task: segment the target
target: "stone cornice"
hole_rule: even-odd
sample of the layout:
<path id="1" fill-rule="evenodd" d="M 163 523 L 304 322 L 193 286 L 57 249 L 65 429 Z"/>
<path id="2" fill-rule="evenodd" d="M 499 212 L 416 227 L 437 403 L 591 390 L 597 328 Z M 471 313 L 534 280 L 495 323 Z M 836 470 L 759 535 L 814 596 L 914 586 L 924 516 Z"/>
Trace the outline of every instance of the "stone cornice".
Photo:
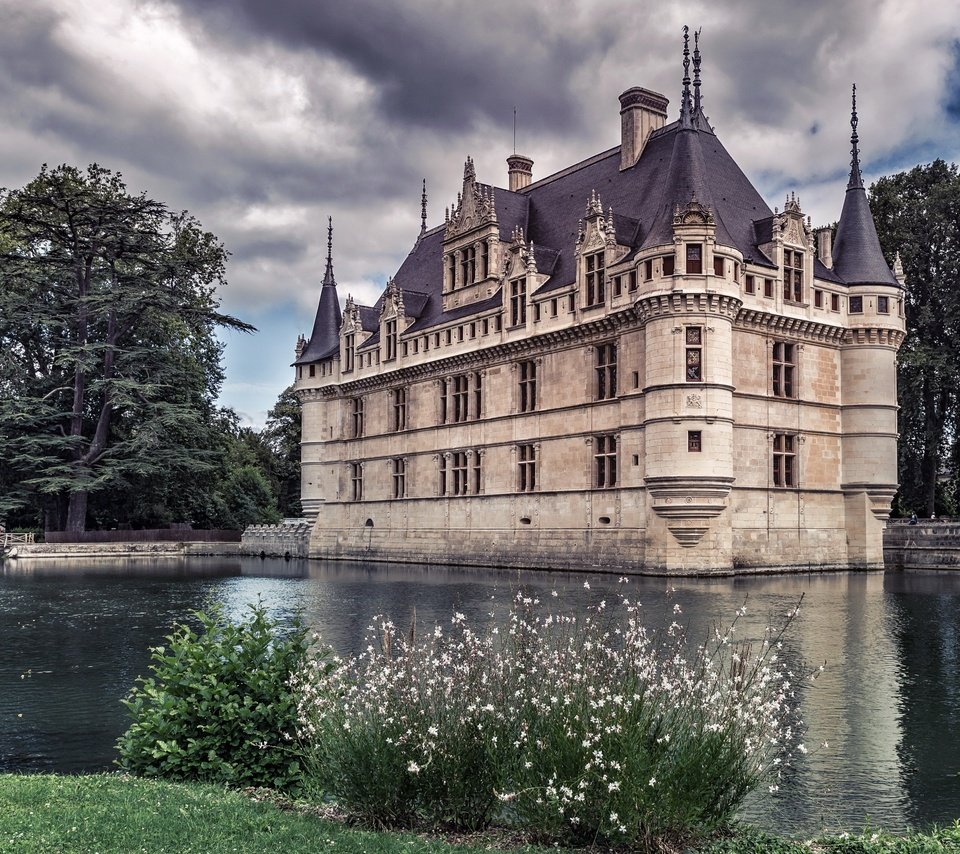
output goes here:
<path id="1" fill-rule="evenodd" d="M 739 298 L 719 293 L 696 293 L 670 292 L 641 297 L 634 305 L 639 320 L 644 323 L 655 317 L 671 314 L 701 312 L 725 316 L 732 320 L 737 318 L 742 302 Z"/>
<path id="2" fill-rule="evenodd" d="M 735 324 L 737 328 L 755 331 L 768 334 L 770 333 L 788 335 L 801 339 L 839 346 L 848 330 L 841 327 L 804 318 L 798 318 L 774 314 L 754 309 L 742 308 L 738 313 Z"/>

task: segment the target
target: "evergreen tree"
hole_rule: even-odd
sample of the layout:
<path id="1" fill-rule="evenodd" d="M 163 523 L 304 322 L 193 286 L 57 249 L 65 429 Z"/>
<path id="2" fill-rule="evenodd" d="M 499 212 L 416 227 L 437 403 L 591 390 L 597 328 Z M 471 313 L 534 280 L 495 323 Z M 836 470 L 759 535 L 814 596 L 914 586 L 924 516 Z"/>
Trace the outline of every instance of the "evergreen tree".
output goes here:
<path id="1" fill-rule="evenodd" d="M 218 326 L 251 331 L 250 325 L 220 312 L 215 288 L 224 283 L 225 250 L 220 242 L 187 214 L 172 214 L 162 203 L 128 192 L 120 175 L 92 164 L 85 172 L 69 166 L 46 168 L 22 190 L 0 190 L 0 477 L 4 483 L 0 514 L 27 507 L 42 507 L 48 529 L 85 530 L 90 496 L 129 492 L 137 485 L 209 471 L 214 467 L 209 434 L 212 406 L 223 379 L 220 363 L 222 346 L 213 334 Z"/>
<path id="2" fill-rule="evenodd" d="M 956 165 L 940 160 L 880 179 L 871 188 L 871 205 L 881 245 L 890 260 L 899 250 L 906 278 L 905 305 L 908 336 L 899 354 L 900 454 L 899 466 L 901 485 L 900 509 L 906 512 L 913 510 L 929 515 L 951 510 L 942 494 L 938 497 L 937 480 L 947 466 L 955 478 L 957 461 L 958 393 L 960 386 L 960 179 Z"/>

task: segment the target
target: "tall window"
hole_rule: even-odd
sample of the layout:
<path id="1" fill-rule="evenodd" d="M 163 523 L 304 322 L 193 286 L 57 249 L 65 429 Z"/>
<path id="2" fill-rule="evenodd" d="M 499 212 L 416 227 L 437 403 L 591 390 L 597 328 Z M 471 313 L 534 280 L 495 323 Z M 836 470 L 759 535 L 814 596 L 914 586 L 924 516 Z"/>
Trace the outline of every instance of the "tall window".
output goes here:
<path id="1" fill-rule="evenodd" d="M 744 278 L 744 292 L 748 294 L 755 294 L 755 280 L 753 275 L 746 275 Z"/>
<path id="2" fill-rule="evenodd" d="M 482 378 L 483 376 L 481 372 L 477 372 L 473 374 L 474 382 L 474 386 L 473 395 L 474 401 L 473 418 L 478 419 L 481 417 L 482 409 Z"/>
<path id="3" fill-rule="evenodd" d="M 391 426 L 394 431 L 401 431 L 406 429 L 407 395 L 407 391 L 406 387 L 399 387 L 391 390 Z"/>
<path id="4" fill-rule="evenodd" d="M 718 277 L 724 277 L 724 260 L 722 257 L 715 255 L 714 258 L 714 275 Z"/>
<path id="5" fill-rule="evenodd" d="M 486 241 L 482 241 L 480 244 L 480 279 L 487 279 L 489 270 L 488 250 L 488 246 Z"/>
<path id="6" fill-rule="evenodd" d="M 702 244 L 686 244 L 686 274 L 699 274 L 703 272 L 702 255 Z"/>
<path id="7" fill-rule="evenodd" d="M 481 475 L 482 455 L 479 450 L 462 450 L 439 455 L 439 476 L 438 491 L 439 495 L 458 495 L 477 494 L 481 492 Z"/>
<path id="8" fill-rule="evenodd" d="M 344 363 L 343 372 L 353 371 L 354 367 L 355 336 L 354 333 L 348 333 L 344 338 Z"/>
<path id="9" fill-rule="evenodd" d="M 774 396 L 790 398 L 796 397 L 795 386 L 795 373 L 796 363 L 795 359 L 796 345 L 791 343 L 777 342 L 773 344 L 773 361 L 772 386 Z"/>
<path id="10" fill-rule="evenodd" d="M 796 486 L 795 447 L 796 437 L 791 434 L 775 434 L 773 441 L 773 482 L 776 487 L 791 487 Z"/>
<path id="11" fill-rule="evenodd" d="M 672 276 L 675 272 L 675 256 L 673 255 L 663 256 L 662 267 L 663 276 Z"/>
<path id="12" fill-rule="evenodd" d="M 406 462 L 405 458 L 394 458 L 392 475 L 393 485 L 393 499 L 400 499 L 406 497 L 406 486 L 405 482 L 406 468 Z"/>
<path id="13" fill-rule="evenodd" d="M 696 430 L 698 431 L 688 431 L 688 452 L 694 452 L 698 453 L 702 451 L 702 431 Z"/>
<path id="14" fill-rule="evenodd" d="M 390 319 L 385 322 L 385 360 L 389 361 L 395 359 L 397 354 L 397 323 L 396 319 Z"/>
<path id="15" fill-rule="evenodd" d="M 511 280 L 510 285 L 510 297 L 511 325 L 515 326 L 526 324 L 526 280 L 522 278 Z"/>
<path id="16" fill-rule="evenodd" d="M 536 487 L 536 450 L 534 444 L 520 444 L 518 450 L 518 490 L 521 492 L 527 492 L 534 491 Z"/>
<path id="17" fill-rule="evenodd" d="M 686 353 L 685 364 L 686 381 L 702 381 L 703 377 L 702 368 L 702 327 L 688 326 L 685 330 Z"/>
<path id="18" fill-rule="evenodd" d="M 586 294 L 586 307 L 602 304 L 605 300 L 605 253 L 602 251 L 585 256 Z"/>
<path id="19" fill-rule="evenodd" d="M 363 466 L 361 462 L 350 462 L 351 501 L 361 501 L 363 498 Z"/>
<path id="20" fill-rule="evenodd" d="M 537 376 L 536 361 L 530 360 L 519 363 L 519 412 L 529 412 L 536 409 L 537 399 L 536 394 Z"/>
<path id="21" fill-rule="evenodd" d="M 848 309 L 849 313 L 863 313 L 863 296 L 849 296 Z"/>
<path id="22" fill-rule="evenodd" d="M 889 314 L 889 298 L 886 296 L 877 296 L 877 309 L 878 313 Z"/>
<path id="23" fill-rule="evenodd" d="M 457 375 L 452 378 L 453 389 L 452 392 L 452 420 L 455 422 L 462 422 L 468 420 L 469 384 L 467 375 Z"/>
<path id="24" fill-rule="evenodd" d="M 785 249 L 784 254 L 784 301 L 803 302 L 803 252 Z"/>
<path id="25" fill-rule="evenodd" d="M 595 474 L 594 485 L 599 488 L 606 488 L 615 486 L 617 481 L 617 456 L 616 437 L 611 434 L 596 436 L 594 440 L 595 446 Z"/>
<path id="26" fill-rule="evenodd" d="M 353 434 L 353 438 L 359 438 L 363 436 L 364 428 L 364 400 L 361 396 L 351 399 L 351 411 Z"/>
<path id="27" fill-rule="evenodd" d="M 462 249 L 461 260 L 461 285 L 465 286 L 473 284 L 476 279 L 476 249 L 473 245 Z"/>
<path id="28" fill-rule="evenodd" d="M 596 351 L 596 400 L 613 399 L 617 393 L 617 345 L 615 341 L 597 346 Z"/>
<path id="29" fill-rule="evenodd" d="M 447 271 L 448 285 L 450 289 L 454 289 L 456 286 L 456 260 L 454 254 L 451 253 L 446 256 L 447 262 Z"/>

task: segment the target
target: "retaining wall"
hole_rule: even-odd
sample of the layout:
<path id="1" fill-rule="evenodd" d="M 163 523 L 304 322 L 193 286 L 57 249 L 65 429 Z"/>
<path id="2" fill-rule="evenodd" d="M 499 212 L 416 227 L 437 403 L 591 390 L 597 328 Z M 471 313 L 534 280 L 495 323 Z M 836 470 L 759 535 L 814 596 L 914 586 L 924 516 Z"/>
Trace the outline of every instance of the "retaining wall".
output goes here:
<path id="1" fill-rule="evenodd" d="M 312 524 L 305 520 L 291 520 L 279 525 L 268 525 L 250 526 L 243 533 L 240 545 L 240 555 L 269 556 L 307 558 Z"/>
<path id="2" fill-rule="evenodd" d="M 942 521 L 920 520 L 916 526 L 899 520 L 890 520 L 884 533 L 884 557 L 886 570 L 927 569 L 937 570 L 960 569 L 960 523 L 952 520 Z"/>

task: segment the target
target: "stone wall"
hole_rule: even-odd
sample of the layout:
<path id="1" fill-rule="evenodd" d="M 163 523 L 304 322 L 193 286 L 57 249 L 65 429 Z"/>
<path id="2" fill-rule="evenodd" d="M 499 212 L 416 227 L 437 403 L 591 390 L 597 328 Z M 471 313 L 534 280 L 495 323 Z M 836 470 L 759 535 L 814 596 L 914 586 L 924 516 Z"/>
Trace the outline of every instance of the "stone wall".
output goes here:
<path id="1" fill-rule="evenodd" d="M 84 543 L 60 544 L 44 543 L 14 546 L 5 556 L 10 559 L 69 558 L 179 558 L 193 556 L 235 556 L 239 554 L 239 544 L 235 542 L 202 542 L 192 543 L 156 542 L 150 543 L 134 542 L 122 543 Z"/>
<path id="2" fill-rule="evenodd" d="M 890 570 L 925 569 L 937 570 L 950 569 L 960 569 L 960 523 L 951 520 L 947 521 L 920 520 L 916 526 L 899 521 L 890 521 L 884 535 L 884 553 L 886 568 Z"/>
<path id="3" fill-rule="evenodd" d="M 297 519 L 298 520 L 288 520 L 279 525 L 261 525 L 248 527 L 243 533 L 240 546 L 240 555 L 292 557 L 306 558 L 308 554 L 311 526 L 310 521 Z"/>

